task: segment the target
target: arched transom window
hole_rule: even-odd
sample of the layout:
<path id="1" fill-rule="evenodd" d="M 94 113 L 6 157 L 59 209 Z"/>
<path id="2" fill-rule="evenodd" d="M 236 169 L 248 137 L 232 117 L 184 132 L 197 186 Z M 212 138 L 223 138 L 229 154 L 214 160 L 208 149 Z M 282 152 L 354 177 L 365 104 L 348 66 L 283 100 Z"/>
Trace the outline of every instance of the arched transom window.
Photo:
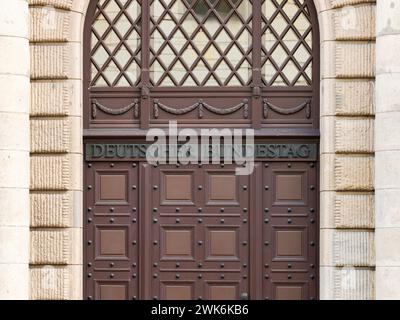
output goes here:
<path id="1" fill-rule="evenodd" d="M 266 87 L 286 87 L 313 86 L 313 63 L 315 56 L 313 50 L 314 39 L 312 26 L 315 22 L 310 11 L 310 0 L 98 0 L 91 23 L 90 48 L 90 87 L 132 87 L 139 86 L 144 82 L 153 87 L 211 87 L 234 86 L 249 87 L 255 84 Z"/>

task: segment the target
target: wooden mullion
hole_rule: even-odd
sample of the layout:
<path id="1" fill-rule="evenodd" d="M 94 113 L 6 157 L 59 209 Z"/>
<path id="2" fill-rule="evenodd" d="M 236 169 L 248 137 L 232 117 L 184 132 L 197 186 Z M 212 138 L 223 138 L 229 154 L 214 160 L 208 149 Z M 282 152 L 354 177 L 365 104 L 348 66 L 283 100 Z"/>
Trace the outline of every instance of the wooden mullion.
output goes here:
<path id="1" fill-rule="evenodd" d="M 150 94 L 150 85 L 151 87 L 150 78 L 150 0 L 141 0 L 141 14 L 142 18 L 141 20 L 142 24 L 141 35 L 141 57 L 142 55 L 141 64 L 141 83 L 140 85 L 142 89 L 141 98 L 140 126 L 141 129 L 145 130 L 149 128 L 150 118 L 151 103 Z"/>
<path id="2" fill-rule="evenodd" d="M 261 89 L 263 84 L 262 81 L 261 69 L 262 67 L 262 57 L 261 53 L 262 49 L 261 45 L 262 33 L 262 11 L 262 0 L 253 0 L 252 17 L 252 48 L 253 46 L 252 55 L 252 85 L 253 89 L 252 102 L 252 120 L 254 129 L 261 129 L 262 109 Z"/>

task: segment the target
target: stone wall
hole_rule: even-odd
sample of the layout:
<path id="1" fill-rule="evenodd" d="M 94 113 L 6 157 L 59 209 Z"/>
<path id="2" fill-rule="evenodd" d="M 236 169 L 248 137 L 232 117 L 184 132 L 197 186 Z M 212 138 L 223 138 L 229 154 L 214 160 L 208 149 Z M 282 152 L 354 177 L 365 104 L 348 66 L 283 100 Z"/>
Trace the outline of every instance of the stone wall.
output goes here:
<path id="1" fill-rule="evenodd" d="M 375 263 L 374 236 L 374 136 L 375 18 L 375 0 L 315 0 L 319 16 L 321 36 L 321 204 L 320 295 L 322 299 L 373 299 L 375 295 L 374 269 Z M 31 299 L 82 299 L 82 213 L 82 98 L 81 81 L 83 18 L 89 0 L 29 0 L 31 23 L 31 88 L 32 95 L 31 112 L 31 252 L 30 256 L 31 272 Z"/>
<path id="2" fill-rule="evenodd" d="M 321 203 L 320 293 L 321 299 L 375 299 L 375 257 L 374 234 L 375 221 L 374 206 L 374 119 L 375 109 L 374 105 L 375 69 L 375 1 L 351 0 L 320 1 L 321 55 L 322 53 L 321 84 Z"/>
<path id="3" fill-rule="evenodd" d="M 81 78 L 81 25 L 83 21 L 83 6 L 86 1 L 80 0 L 29 0 L 30 24 L 31 94 L 30 122 L 31 136 L 30 144 L 31 160 L 30 198 L 31 202 L 30 230 L 30 299 L 82 299 L 82 293 L 82 127 Z"/>
<path id="4" fill-rule="evenodd" d="M 1 166 L 0 175 L 0 299 L 28 299 L 29 291 L 29 267 L 28 263 L 29 255 L 29 52 L 28 25 L 29 17 L 27 0 L 0 0 L 0 7 L 0 142 L 0 162 Z"/>
<path id="5" fill-rule="evenodd" d="M 400 157 L 400 132 L 399 128 L 400 120 L 400 62 L 399 58 L 400 42 L 400 0 L 384 1 L 380 0 L 377 7 L 377 50 L 376 121 L 376 261 L 376 280 L 377 284 L 376 299 L 400 299 L 400 244 Z"/>

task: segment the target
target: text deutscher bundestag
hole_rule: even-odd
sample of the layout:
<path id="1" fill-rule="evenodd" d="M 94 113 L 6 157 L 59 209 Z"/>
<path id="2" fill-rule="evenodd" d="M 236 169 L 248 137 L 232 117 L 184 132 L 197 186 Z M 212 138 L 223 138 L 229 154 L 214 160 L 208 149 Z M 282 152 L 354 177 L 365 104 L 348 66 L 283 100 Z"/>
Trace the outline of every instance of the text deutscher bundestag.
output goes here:
<path id="1" fill-rule="evenodd" d="M 238 154 L 248 156 L 253 156 L 256 158 L 286 158 L 293 159 L 297 158 L 304 159 L 314 158 L 316 155 L 316 144 L 256 144 L 254 145 L 245 145 L 241 146 L 233 145 L 222 145 L 216 146 L 212 145 L 202 146 L 199 145 L 199 151 L 207 153 L 211 157 L 223 157 L 226 155 Z M 145 158 L 150 144 L 87 144 L 87 159 L 116 158 Z M 170 145 L 164 145 L 155 149 L 156 156 L 160 153 L 165 154 L 177 153 L 181 152 L 185 145 L 177 145 L 175 148 Z M 184 151 L 190 154 L 190 149 Z"/>

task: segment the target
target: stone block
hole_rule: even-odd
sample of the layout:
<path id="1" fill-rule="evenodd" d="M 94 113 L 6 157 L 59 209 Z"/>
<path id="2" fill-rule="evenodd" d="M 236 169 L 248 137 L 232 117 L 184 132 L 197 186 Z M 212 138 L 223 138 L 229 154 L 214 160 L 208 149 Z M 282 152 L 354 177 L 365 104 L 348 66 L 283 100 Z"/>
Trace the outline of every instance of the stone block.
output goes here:
<path id="1" fill-rule="evenodd" d="M 63 193 L 32 193 L 30 196 L 30 201 L 31 227 L 66 227 L 70 226 L 70 222 L 72 213 L 71 194 L 67 192 Z"/>
<path id="2" fill-rule="evenodd" d="M 351 116 L 367 116 L 375 114 L 375 88 L 374 81 L 345 81 L 341 80 L 336 82 L 336 112 L 335 110 L 336 115 Z"/>
<path id="3" fill-rule="evenodd" d="M 29 97 L 30 79 L 27 77 L 23 77 L 16 75 L 4 74 L 0 75 L 0 95 L 2 98 L 0 101 L 0 112 L 21 113 L 29 113 L 28 106 L 29 108 Z"/>
<path id="4" fill-rule="evenodd" d="M 19 150 L 29 152 L 29 142 L 28 138 L 29 134 L 29 115 L 26 113 L 1 113 L 0 138 L 0 150 Z"/>
<path id="5" fill-rule="evenodd" d="M 335 158 L 334 172 L 335 178 L 335 189 L 338 191 L 372 191 L 374 187 L 374 158 L 371 156 L 339 156 Z"/>
<path id="6" fill-rule="evenodd" d="M 320 82 L 320 117 L 329 116 L 334 116 L 335 114 L 336 102 L 336 94 L 335 90 L 336 84 L 337 79 L 322 79 Z"/>
<path id="7" fill-rule="evenodd" d="M 398 130 L 398 126 L 400 122 L 400 111 L 398 112 L 392 112 L 378 113 L 376 116 L 376 126 L 375 133 L 376 141 L 376 146 L 375 150 L 378 151 L 393 150 L 391 151 L 398 150 L 400 153 L 400 130 Z"/>
<path id="8" fill-rule="evenodd" d="M 30 7 L 30 41 L 37 43 L 40 42 L 64 42 L 68 40 L 68 34 L 70 27 L 70 16 L 69 12 L 58 10 L 53 7 L 49 6 L 43 7 Z"/>
<path id="9" fill-rule="evenodd" d="M 376 204 L 376 228 L 400 228 L 400 198 L 399 196 L 400 192 L 400 188 L 392 189 L 388 189 L 384 188 L 375 190 Z"/>
<path id="10" fill-rule="evenodd" d="M 333 154 L 321 154 L 320 159 L 320 191 L 334 191 L 335 189 L 335 170 L 333 170 L 333 169 L 335 165 L 335 155 Z"/>
<path id="11" fill-rule="evenodd" d="M 336 76 L 336 68 L 335 63 L 332 62 L 335 61 L 336 57 L 336 42 L 334 41 L 323 41 L 320 48 L 321 52 L 320 51 L 321 59 L 320 63 L 321 67 L 321 78 L 322 80 L 327 79 L 334 79 Z"/>
<path id="12" fill-rule="evenodd" d="M 29 276 L 29 266 L 26 262 L 26 264 L 0 264 L 0 296 L 2 300 L 29 300 L 29 285 L 30 281 Z"/>
<path id="13" fill-rule="evenodd" d="M 398 0 L 392 1 L 377 1 L 377 19 L 376 32 L 379 38 L 383 35 L 391 35 L 399 34 L 400 30 L 400 19 L 397 18 L 400 16 L 400 5 L 398 4 Z"/>
<path id="14" fill-rule="evenodd" d="M 331 41 L 335 40 L 335 26 L 334 19 L 335 11 L 333 10 L 325 10 L 320 12 L 318 16 L 319 23 L 322 27 L 323 26 L 320 30 L 320 42 Z"/>
<path id="15" fill-rule="evenodd" d="M 66 117 L 61 119 L 31 119 L 30 123 L 31 145 L 31 153 L 63 153 L 69 151 L 69 138 L 70 134 L 69 129 L 69 121 Z"/>
<path id="16" fill-rule="evenodd" d="M 361 229 L 373 229 L 375 224 L 374 195 L 372 194 L 346 194 L 336 193 L 334 197 L 334 225 L 336 228 Z"/>
<path id="17" fill-rule="evenodd" d="M 3 61 L 0 65 L 0 74 L 15 75 L 24 76 L 29 77 L 29 44 L 28 39 L 17 37 L 1 37 L 0 46 L 0 61 Z"/>
<path id="18" fill-rule="evenodd" d="M 377 52 L 376 53 L 377 58 L 376 63 L 376 75 L 389 74 L 400 73 L 400 62 L 398 58 L 399 57 L 400 43 L 399 37 L 400 29 L 396 32 L 399 34 L 393 34 L 389 35 L 379 36 L 376 41 Z M 400 4 L 397 5 L 400 6 Z"/>
<path id="19" fill-rule="evenodd" d="M 25 226 L 0 226 L 0 260 L 1 264 L 28 264 L 29 254 L 29 227 Z"/>
<path id="20" fill-rule="evenodd" d="M 321 229 L 320 232 L 320 266 L 323 267 L 333 267 L 334 265 L 334 241 L 333 243 L 335 230 L 333 229 Z"/>
<path id="21" fill-rule="evenodd" d="M 29 16 L 28 5 L 26 1 L 17 1 L 13 0 L 9 1 L 2 0 L 0 3 L 0 35 L 15 37 L 28 38 L 28 26 L 27 21 Z"/>
<path id="22" fill-rule="evenodd" d="M 70 178 L 70 161 L 68 156 L 48 156 L 33 155 L 31 158 L 31 179 L 30 190 L 67 190 L 69 186 Z"/>
<path id="23" fill-rule="evenodd" d="M 373 270 L 366 269 L 350 268 L 339 268 L 334 271 L 333 279 L 334 281 L 334 300 L 370 300 L 374 299 L 375 295 L 375 275 Z"/>
<path id="24" fill-rule="evenodd" d="M 23 188 L 27 189 L 29 182 L 29 171 L 24 169 L 29 167 L 29 151 L 0 150 L 0 161 L 1 165 L 0 176 L 0 188 Z"/>
<path id="25" fill-rule="evenodd" d="M 335 26 L 336 40 L 375 40 L 375 25 L 376 9 L 375 5 L 365 4 L 367 5 L 348 6 L 336 11 L 334 17 Z"/>
<path id="26" fill-rule="evenodd" d="M 69 276 L 68 267 L 63 267 L 43 266 L 41 267 L 35 267 L 31 268 L 30 273 L 30 300 L 65 300 L 69 298 Z"/>
<path id="27" fill-rule="evenodd" d="M 0 210 L 0 226 L 24 226 L 29 227 L 29 217 L 27 213 L 29 206 L 29 192 L 27 188 L 24 189 L 20 188 L 0 188 L 0 203 L 3 208 L 7 208 L 6 210 L 4 209 Z"/>
<path id="28" fill-rule="evenodd" d="M 340 118 L 335 121 L 335 153 L 374 153 L 374 119 L 346 119 Z"/>
<path id="29" fill-rule="evenodd" d="M 331 0 L 317 0 L 319 1 L 314 1 L 315 6 L 318 13 L 322 13 L 324 11 L 330 10 L 331 8 Z"/>
<path id="30" fill-rule="evenodd" d="M 69 138 L 68 145 L 68 152 L 78 154 L 82 154 L 83 152 L 83 138 L 82 140 L 83 132 L 83 124 L 82 117 L 80 117 L 72 116 L 68 118 L 69 131 L 68 138 Z"/>
<path id="31" fill-rule="evenodd" d="M 388 228 L 375 228 L 376 238 L 376 257 L 377 265 L 381 266 L 392 267 L 400 267 L 400 227 L 390 227 Z"/>
<path id="32" fill-rule="evenodd" d="M 334 262 L 335 266 L 358 266 L 362 267 L 375 265 L 375 250 L 374 235 L 373 231 L 342 230 L 335 232 L 333 240 L 334 246 Z"/>
<path id="33" fill-rule="evenodd" d="M 31 108 L 30 112 L 31 116 L 65 116 L 69 114 L 69 109 L 71 104 L 70 91 L 70 85 L 66 82 L 31 82 Z"/>
<path id="34" fill-rule="evenodd" d="M 331 154 L 335 152 L 335 143 L 334 145 L 335 137 L 335 116 L 324 116 L 320 117 L 320 128 L 321 132 L 320 151 L 321 154 L 330 153 L 332 153 Z"/>
<path id="35" fill-rule="evenodd" d="M 376 97 L 377 113 L 396 112 L 400 112 L 400 102 L 398 98 L 400 95 L 400 73 L 389 73 L 377 75 L 376 80 Z"/>
<path id="36" fill-rule="evenodd" d="M 71 9 L 74 1 L 72 0 L 28 0 L 29 4 L 39 6 L 39 5 L 44 6 L 51 6 L 56 8 L 65 9 Z M 77 2 L 82 2 L 82 0 L 81 0 Z"/>
<path id="37" fill-rule="evenodd" d="M 375 0 L 330 0 L 333 8 L 337 8 L 345 6 L 355 5 L 365 3 L 374 3 L 377 1 Z"/>
<path id="38" fill-rule="evenodd" d="M 397 283 L 400 283 L 400 267 L 382 267 L 376 266 L 376 300 L 399 300 L 400 296 Z"/>
<path id="39" fill-rule="evenodd" d="M 65 44 L 35 44 L 30 47 L 31 75 L 31 79 L 64 79 L 68 78 L 68 75 L 70 64 L 71 55 L 70 54 L 69 47 Z"/>
<path id="40" fill-rule="evenodd" d="M 379 151 L 375 153 L 375 157 L 376 165 L 375 170 L 376 174 L 375 175 L 376 189 L 382 190 L 386 189 L 392 189 L 399 190 L 400 172 L 399 168 L 400 158 L 400 152 L 397 150 L 390 150 L 386 151 Z"/>
<path id="41" fill-rule="evenodd" d="M 69 291 L 70 293 L 68 298 L 71 300 L 80 300 L 87 299 L 83 297 L 83 281 L 80 279 L 83 279 L 83 269 L 82 265 L 70 265 L 68 266 L 69 272 Z"/>
<path id="42" fill-rule="evenodd" d="M 60 265 L 67 264 L 69 259 L 70 247 L 72 244 L 69 243 L 70 238 L 67 230 L 60 230 L 45 229 L 41 230 L 31 230 L 30 251 L 30 264 L 35 265 Z"/>
<path id="43" fill-rule="evenodd" d="M 375 44 L 370 42 L 363 43 L 343 42 L 336 42 L 336 78 L 350 78 L 373 78 L 375 75 Z"/>

